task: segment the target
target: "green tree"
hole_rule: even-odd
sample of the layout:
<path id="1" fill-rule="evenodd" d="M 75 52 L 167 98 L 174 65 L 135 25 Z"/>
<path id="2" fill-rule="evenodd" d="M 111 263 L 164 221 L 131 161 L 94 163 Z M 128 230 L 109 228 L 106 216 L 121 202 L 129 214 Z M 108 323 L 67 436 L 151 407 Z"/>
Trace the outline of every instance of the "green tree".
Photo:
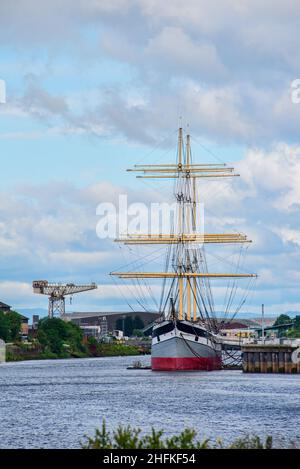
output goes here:
<path id="1" fill-rule="evenodd" d="M 125 336 L 132 336 L 133 331 L 134 327 L 133 324 L 133 320 L 131 316 L 127 316 L 124 318 L 119 318 L 116 322 L 116 329 L 119 330 L 123 331 Z"/>
<path id="2" fill-rule="evenodd" d="M 134 320 L 133 321 L 133 329 L 136 330 L 140 330 L 144 328 L 145 327 L 144 323 L 140 317 L 141 316 L 135 316 Z"/>
<path id="3" fill-rule="evenodd" d="M 9 318 L 10 324 L 10 340 L 14 341 L 18 339 L 20 334 L 22 321 L 22 317 L 18 313 L 14 311 L 9 311 L 11 312 L 7 313 Z"/>
<path id="4" fill-rule="evenodd" d="M 64 324 L 60 319 L 56 318 L 46 318 L 39 321 L 38 333 L 37 337 L 44 349 L 48 349 L 52 352 L 60 355 L 63 351 L 63 347 L 64 341 L 66 337 Z"/>
<path id="5" fill-rule="evenodd" d="M 84 345 L 83 344 L 83 331 L 78 326 L 71 322 L 67 322 L 66 325 L 66 339 L 67 343 L 71 346 L 72 350 L 76 351 L 76 350 L 80 351 L 84 351 L 85 349 Z"/>
<path id="6" fill-rule="evenodd" d="M 300 338 L 300 328 L 293 328 L 295 329 L 291 329 L 288 331 L 287 332 L 286 336 L 289 338 Z"/>
<path id="7" fill-rule="evenodd" d="M 300 338 L 300 316 L 298 315 L 294 318 L 293 322 L 293 326 L 287 333 L 287 337 L 292 338 Z"/>
<path id="8" fill-rule="evenodd" d="M 46 318 L 39 321 L 38 332 L 38 339 L 43 348 L 60 355 L 65 351 L 65 344 L 70 347 L 71 352 L 83 352 L 85 348 L 82 342 L 83 340 L 83 334 L 80 328 L 76 325 L 70 322 L 66 322 L 58 318 Z"/>
<path id="9" fill-rule="evenodd" d="M 0 338 L 6 342 L 8 342 L 10 339 L 10 325 L 9 320 L 6 313 L 5 315 L 3 311 L 0 311 Z"/>
<path id="10" fill-rule="evenodd" d="M 132 317 L 128 316 L 125 319 L 125 336 L 132 336 L 133 330 L 133 321 Z"/>
<path id="11" fill-rule="evenodd" d="M 133 336 L 138 337 L 143 337 L 144 335 L 141 329 L 134 329 L 133 332 Z"/>
<path id="12" fill-rule="evenodd" d="M 297 330 L 299 328 L 300 330 L 300 315 L 297 315 L 294 319 L 294 326 Z"/>
<path id="13" fill-rule="evenodd" d="M 15 341 L 19 338 L 20 334 L 21 327 L 22 321 L 21 316 L 17 313 L 13 311 L 6 312 L 0 311 L 0 338 L 6 342 L 11 342 Z"/>
<path id="14" fill-rule="evenodd" d="M 276 320 L 274 324 L 274 326 L 277 326 L 291 323 L 292 321 L 292 319 L 286 314 L 281 314 Z"/>
<path id="15" fill-rule="evenodd" d="M 124 327 L 124 324 L 125 318 L 123 319 L 124 318 L 121 318 L 117 319 L 115 326 L 116 330 L 123 331 Z"/>

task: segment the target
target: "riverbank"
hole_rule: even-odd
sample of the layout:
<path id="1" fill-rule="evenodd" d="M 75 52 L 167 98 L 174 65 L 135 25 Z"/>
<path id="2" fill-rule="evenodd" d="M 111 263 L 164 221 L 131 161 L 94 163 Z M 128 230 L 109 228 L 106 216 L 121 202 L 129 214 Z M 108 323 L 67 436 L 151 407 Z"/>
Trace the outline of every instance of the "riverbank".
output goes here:
<path id="1" fill-rule="evenodd" d="M 40 345 L 23 343 L 14 345 L 8 344 L 6 348 L 6 362 L 17 362 L 33 360 L 54 360 L 78 358 L 114 357 L 145 355 L 144 349 L 136 345 L 126 344 L 119 344 L 115 343 L 109 344 L 98 343 L 100 344 L 87 345 L 85 351 L 71 351 L 66 348 L 62 353 L 56 353 L 49 351 L 43 351 Z"/>

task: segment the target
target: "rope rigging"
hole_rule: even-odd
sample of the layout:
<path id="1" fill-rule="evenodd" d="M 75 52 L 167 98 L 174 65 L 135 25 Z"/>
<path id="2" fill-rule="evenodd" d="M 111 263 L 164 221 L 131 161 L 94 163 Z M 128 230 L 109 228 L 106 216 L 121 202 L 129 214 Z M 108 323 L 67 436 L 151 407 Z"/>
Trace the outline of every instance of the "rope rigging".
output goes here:
<path id="1" fill-rule="evenodd" d="M 186 313 L 191 321 L 191 296 L 193 300 L 193 309 L 210 331 L 218 332 L 218 314 L 222 314 L 222 320 L 227 321 L 230 317 L 234 318 L 242 308 L 250 293 L 254 278 L 250 278 L 245 287 L 241 290 L 237 281 L 238 277 L 252 277 L 243 270 L 246 250 L 243 244 L 239 244 L 239 251 L 222 258 L 217 252 L 211 253 L 204 243 L 225 243 L 230 246 L 234 242 L 241 243 L 240 239 L 232 234 L 220 234 L 224 241 L 212 238 L 219 235 L 199 233 L 199 237 L 192 240 L 191 235 L 195 233 L 199 220 L 203 223 L 202 215 L 199 211 L 199 203 L 198 182 L 200 177 L 211 177 L 214 182 L 216 178 L 230 175 L 232 169 L 223 164 L 193 164 L 193 156 L 190 149 L 188 134 L 186 146 L 182 140 L 182 129 L 180 129 L 176 164 L 139 165 L 136 170 L 143 173 L 141 177 L 174 179 L 173 193 L 177 209 L 177 218 L 171 222 L 169 232 L 164 235 L 170 241 L 167 247 L 163 246 L 148 253 L 140 252 L 136 260 L 128 263 L 121 269 L 131 266 L 136 271 L 120 278 L 130 279 L 137 294 L 137 302 L 148 312 L 152 304 L 157 312 L 166 317 L 170 298 L 174 299 L 174 306 L 182 320 Z M 211 277 L 230 277 L 224 293 L 218 286 L 212 285 Z M 145 265 L 156 264 L 161 266 L 160 271 L 143 275 L 134 275 L 143 273 Z M 149 278 L 162 279 L 160 285 L 161 289 L 159 301 L 156 290 L 157 284 L 149 282 Z M 218 269 L 221 264 L 230 265 L 231 271 L 226 274 L 220 274 Z M 210 273 L 214 261 L 218 267 L 215 275 Z M 220 161 L 218 157 L 208 150 L 204 145 L 200 144 L 202 148 Z M 131 246 L 127 246 L 129 254 L 132 260 L 133 251 Z M 224 305 L 220 305 L 220 295 L 224 295 Z M 152 243 L 149 233 L 146 249 Z M 200 235 L 203 235 L 204 244 L 199 242 Z M 159 244 L 161 233 L 157 236 L 156 243 Z M 203 274 L 198 276 L 193 274 Z"/>

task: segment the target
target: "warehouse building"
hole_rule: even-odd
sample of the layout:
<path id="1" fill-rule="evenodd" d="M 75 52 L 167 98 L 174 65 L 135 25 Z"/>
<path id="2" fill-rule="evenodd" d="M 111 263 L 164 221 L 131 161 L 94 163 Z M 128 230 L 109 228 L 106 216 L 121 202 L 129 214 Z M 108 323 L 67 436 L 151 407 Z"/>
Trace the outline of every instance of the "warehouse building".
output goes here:
<path id="1" fill-rule="evenodd" d="M 141 311 L 132 311 L 130 312 L 82 312 L 66 313 L 63 318 L 68 321 L 71 321 L 83 329 L 92 331 L 93 327 L 96 331 L 100 326 L 101 334 L 112 333 L 117 329 L 125 330 L 126 318 L 132 318 L 132 320 L 138 317 L 143 323 L 146 326 L 152 323 L 161 316 L 157 313 Z"/>

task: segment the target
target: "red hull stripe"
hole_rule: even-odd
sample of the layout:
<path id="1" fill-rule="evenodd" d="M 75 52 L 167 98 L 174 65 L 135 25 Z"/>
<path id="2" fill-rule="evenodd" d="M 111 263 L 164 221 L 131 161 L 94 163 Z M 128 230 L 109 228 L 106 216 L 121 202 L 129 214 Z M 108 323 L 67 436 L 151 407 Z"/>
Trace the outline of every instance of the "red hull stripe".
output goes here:
<path id="1" fill-rule="evenodd" d="M 173 371 L 177 370 L 180 371 L 187 370 L 198 370 L 207 371 L 218 370 L 222 368 L 221 358 L 215 357 L 210 357 L 206 358 L 202 357 L 201 358 L 195 357 L 180 358 L 158 357 L 152 357 L 152 371 Z"/>

